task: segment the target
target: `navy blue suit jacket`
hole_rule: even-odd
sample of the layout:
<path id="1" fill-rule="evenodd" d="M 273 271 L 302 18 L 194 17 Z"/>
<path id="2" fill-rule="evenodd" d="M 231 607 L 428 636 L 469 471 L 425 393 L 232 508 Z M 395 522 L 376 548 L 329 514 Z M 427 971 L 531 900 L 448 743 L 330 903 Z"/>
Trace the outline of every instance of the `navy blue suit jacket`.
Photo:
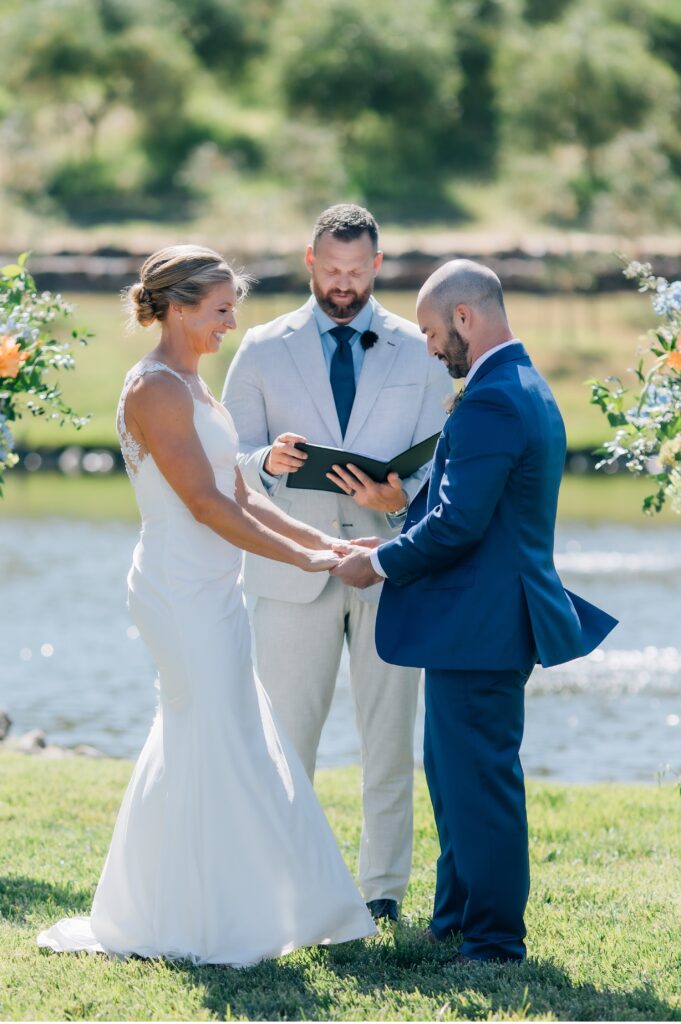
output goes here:
<path id="1" fill-rule="evenodd" d="M 558 496 L 567 445 L 562 417 L 548 385 L 533 366 L 523 346 L 517 342 L 490 356 L 478 369 L 446 423 L 434 454 L 431 476 L 412 503 L 401 535 L 379 547 L 378 556 L 387 576 L 380 601 L 376 629 L 377 651 L 385 662 L 436 669 L 526 669 L 536 660 L 549 667 L 590 653 L 616 624 L 617 620 L 563 588 L 553 562 L 554 531 Z"/>

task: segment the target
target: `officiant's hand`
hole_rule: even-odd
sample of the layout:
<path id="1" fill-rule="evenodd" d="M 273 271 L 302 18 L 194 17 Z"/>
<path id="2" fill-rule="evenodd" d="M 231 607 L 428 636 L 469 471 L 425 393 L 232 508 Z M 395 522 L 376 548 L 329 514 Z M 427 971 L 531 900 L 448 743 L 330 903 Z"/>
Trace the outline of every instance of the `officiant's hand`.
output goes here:
<path id="1" fill-rule="evenodd" d="M 397 473 L 390 473 L 385 483 L 378 483 L 356 466 L 349 464 L 344 468 L 335 464 L 332 472 L 326 474 L 327 478 L 333 482 L 359 505 L 382 513 L 393 514 L 403 509 L 408 503 L 408 498 L 402 487 L 401 479 Z"/>
<path id="2" fill-rule="evenodd" d="M 295 447 L 295 443 L 306 442 L 306 437 L 292 433 L 283 433 L 275 439 L 263 463 L 264 470 L 270 474 L 276 476 L 291 472 L 296 472 L 303 464 L 308 457 L 306 453 Z"/>
<path id="3" fill-rule="evenodd" d="M 345 584 L 356 588 L 363 589 L 381 581 L 382 577 L 375 572 L 371 563 L 369 550 L 356 547 L 352 553 L 342 560 L 338 566 L 331 570 L 331 574 L 338 577 Z"/>

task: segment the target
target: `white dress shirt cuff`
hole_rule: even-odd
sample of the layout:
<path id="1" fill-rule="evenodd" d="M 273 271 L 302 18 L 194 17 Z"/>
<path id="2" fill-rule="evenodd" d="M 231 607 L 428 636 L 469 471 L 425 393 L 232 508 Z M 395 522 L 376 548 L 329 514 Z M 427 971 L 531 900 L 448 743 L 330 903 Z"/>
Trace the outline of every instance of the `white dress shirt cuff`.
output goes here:
<path id="1" fill-rule="evenodd" d="M 271 448 L 265 448 L 259 462 L 258 469 L 261 481 L 267 492 L 271 494 L 275 485 L 278 481 L 278 477 L 271 474 L 264 469 L 264 464 Z"/>
<path id="2" fill-rule="evenodd" d="M 383 568 L 378 557 L 378 549 L 372 549 L 370 553 L 370 558 L 371 564 L 375 572 L 382 577 L 387 578 L 387 574 Z"/>

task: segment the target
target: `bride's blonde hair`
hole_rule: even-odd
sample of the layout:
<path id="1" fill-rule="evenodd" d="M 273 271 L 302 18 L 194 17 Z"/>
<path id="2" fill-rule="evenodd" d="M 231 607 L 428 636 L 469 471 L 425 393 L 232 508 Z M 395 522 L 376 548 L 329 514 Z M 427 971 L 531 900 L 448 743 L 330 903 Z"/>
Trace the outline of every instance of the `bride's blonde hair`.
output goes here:
<path id="1" fill-rule="evenodd" d="M 128 315 L 129 327 L 139 324 L 145 327 L 164 320 L 170 303 L 188 306 L 198 305 L 213 285 L 228 281 L 234 284 L 238 299 L 242 299 L 248 292 L 252 279 L 242 272 L 234 270 L 221 255 L 208 248 L 189 244 L 166 247 L 149 256 L 141 267 L 139 281 L 123 291 L 122 296 Z"/>

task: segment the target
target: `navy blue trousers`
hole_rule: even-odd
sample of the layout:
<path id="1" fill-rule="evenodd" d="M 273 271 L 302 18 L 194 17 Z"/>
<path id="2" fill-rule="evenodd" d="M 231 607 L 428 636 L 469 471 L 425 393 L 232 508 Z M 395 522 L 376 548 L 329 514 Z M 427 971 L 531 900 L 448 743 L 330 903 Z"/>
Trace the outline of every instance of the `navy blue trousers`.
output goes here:
<path id="1" fill-rule="evenodd" d="M 460 671 L 426 670 L 424 765 L 440 842 L 435 898 L 431 929 L 439 939 L 461 931 L 465 940 L 459 952 L 475 959 L 524 959 L 524 913 L 529 892 L 529 861 L 524 779 L 519 755 L 524 723 L 524 686 L 532 670 L 525 671 Z"/>

